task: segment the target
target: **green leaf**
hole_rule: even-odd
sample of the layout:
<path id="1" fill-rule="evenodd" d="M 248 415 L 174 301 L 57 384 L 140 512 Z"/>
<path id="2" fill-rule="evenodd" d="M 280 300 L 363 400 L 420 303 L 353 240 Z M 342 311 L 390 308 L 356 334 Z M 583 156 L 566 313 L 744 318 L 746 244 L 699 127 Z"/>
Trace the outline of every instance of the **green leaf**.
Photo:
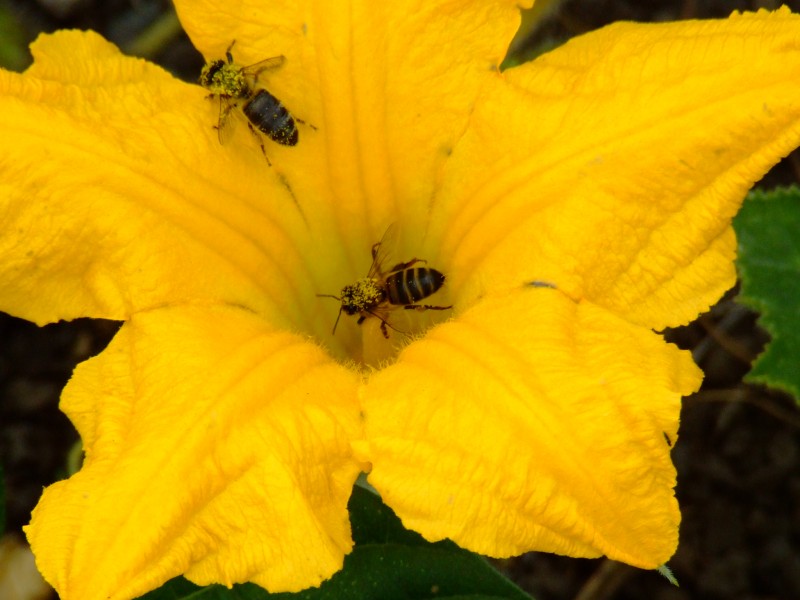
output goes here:
<path id="1" fill-rule="evenodd" d="M 27 50 L 27 44 L 23 34 L 25 27 L 15 15 L 16 11 L 11 10 L 7 3 L 0 3 L 0 67 L 21 72 L 30 64 L 30 56 Z"/>
<path id="2" fill-rule="evenodd" d="M 772 340 L 744 380 L 760 383 L 786 391 L 800 398 L 800 281 L 800 190 L 794 186 L 769 192 L 755 191 L 749 195 L 734 223 L 739 242 L 738 266 L 742 284 L 739 300 L 762 314 L 758 322 L 770 333 Z"/>
<path id="3" fill-rule="evenodd" d="M 357 546 L 372 544 L 398 544 L 410 546 L 421 545 L 431 545 L 419 534 L 404 528 L 400 520 L 390 508 L 383 503 L 380 497 L 364 479 L 362 483 L 355 486 L 348 506 L 351 524 L 353 540 Z"/>
<path id="4" fill-rule="evenodd" d="M 251 584 L 237 585 L 230 589 L 220 585 L 201 587 L 195 585 L 182 578 L 177 578 L 167 582 L 164 586 L 141 597 L 140 600 L 257 600 L 273 598 L 268 593 L 258 586 Z"/>
<path id="5" fill-rule="evenodd" d="M 531 600 L 529 596 L 500 574 L 484 558 L 459 548 L 451 542 L 428 543 L 418 534 L 404 529 L 400 521 L 378 496 L 360 486 L 355 486 L 349 505 L 355 548 L 345 560 L 343 569 L 320 587 L 293 594 L 286 593 L 270 594 L 252 584 L 234 586 L 231 590 L 218 586 L 199 588 L 180 578 L 170 581 L 161 588 L 142 597 L 147 600 L 353 600 L 423 600 L 430 599 L 467 600 Z"/>

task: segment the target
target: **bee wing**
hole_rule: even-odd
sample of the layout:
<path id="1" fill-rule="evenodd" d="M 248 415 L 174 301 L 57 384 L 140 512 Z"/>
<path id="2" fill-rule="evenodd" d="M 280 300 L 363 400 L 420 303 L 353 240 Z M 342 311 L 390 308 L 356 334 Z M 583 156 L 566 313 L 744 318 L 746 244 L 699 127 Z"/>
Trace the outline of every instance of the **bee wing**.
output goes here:
<path id="1" fill-rule="evenodd" d="M 230 119 L 231 113 L 236 104 L 233 101 L 220 95 L 219 100 L 219 114 L 217 128 L 219 142 L 224 145 L 231 137 L 233 129 L 233 124 Z"/>
<path id="2" fill-rule="evenodd" d="M 379 242 L 373 245 L 372 252 L 373 260 L 367 276 L 371 278 L 382 279 L 384 265 L 393 252 L 396 246 L 399 229 L 396 222 L 389 225 Z"/>
<path id="3" fill-rule="evenodd" d="M 260 74 L 265 71 L 275 69 L 283 65 L 285 61 L 285 55 L 279 55 L 273 57 L 267 58 L 242 68 L 242 73 L 253 79 L 253 85 L 256 85 Z"/>

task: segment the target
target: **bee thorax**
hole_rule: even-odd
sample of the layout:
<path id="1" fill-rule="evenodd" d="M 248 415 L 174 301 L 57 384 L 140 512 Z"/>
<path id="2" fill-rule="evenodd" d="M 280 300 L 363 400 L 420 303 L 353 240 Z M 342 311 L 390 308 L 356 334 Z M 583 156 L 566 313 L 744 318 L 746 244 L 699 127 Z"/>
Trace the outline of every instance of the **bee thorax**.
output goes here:
<path id="1" fill-rule="evenodd" d="M 205 66 L 202 71 L 199 79 L 200 83 L 212 94 L 216 95 L 220 95 L 232 98 L 243 99 L 249 97 L 252 93 L 248 84 L 245 76 L 240 69 L 232 65 L 228 65 L 222 61 L 213 61 Z"/>
<path id="2" fill-rule="evenodd" d="M 385 300 L 385 293 L 383 289 L 379 284 L 378 280 L 371 278 L 362 278 L 355 283 L 344 287 L 341 292 L 341 296 L 342 308 L 346 313 L 351 315 L 361 311 L 371 309 Z"/>

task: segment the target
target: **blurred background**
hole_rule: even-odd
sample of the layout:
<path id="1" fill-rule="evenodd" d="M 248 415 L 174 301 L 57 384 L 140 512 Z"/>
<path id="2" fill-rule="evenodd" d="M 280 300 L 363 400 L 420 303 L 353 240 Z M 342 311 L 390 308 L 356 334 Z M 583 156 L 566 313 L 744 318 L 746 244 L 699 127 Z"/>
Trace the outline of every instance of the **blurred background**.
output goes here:
<path id="1" fill-rule="evenodd" d="M 763 600 L 800 598 L 800 412 L 792 397 L 741 382 L 750 365 L 769 338 L 756 324 L 756 315 L 735 303 L 735 291 L 690 326 L 667 332 L 670 340 L 691 351 L 707 375 L 702 391 L 685 400 L 679 441 L 672 452 L 679 473 L 677 493 L 683 513 L 680 548 L 670 565 L 681 586 L 673 588 L 660 575 L 606 560 L 582 560 L 535 553 L 495 564 L 537 600 L 636 600 Z M 80 462 L 80 448 L 74 428 L 58 409 L 59 394 L 75 365 L 102 350 L 117 330 L 116 322 L 84 320 L 41 328 L 0 313 L 0 458 L 6 490 L 6 533 L 0 541 L 0 600 L 28 600 L 55 597 L 37 577 L 21 531 L 44 486 L 64 477 Z M 204 62 L 182 31 L 169 1 L 155 0 L 1 0 L 0 5 L 0 67 L 23 71 L 31 61 L 27 46 L 40 33 L 66 28 L 95 29 L 126 52 L 155 61 L 179 77 L 194 82 Z M 781 2 L 732 0 L 568 0 L 537 3 L 536 9 L 527 12 L 505 64 L 512 65 L 529 60 L 575 36 L 619 20 L 651 22 L 728 16 L 733 10 L 775 9 Z M 758 184 L 766 190 L 800 181 L 800 154 L 789 156 Z M 800 0 L 783 3 L 800 13 Z"/>

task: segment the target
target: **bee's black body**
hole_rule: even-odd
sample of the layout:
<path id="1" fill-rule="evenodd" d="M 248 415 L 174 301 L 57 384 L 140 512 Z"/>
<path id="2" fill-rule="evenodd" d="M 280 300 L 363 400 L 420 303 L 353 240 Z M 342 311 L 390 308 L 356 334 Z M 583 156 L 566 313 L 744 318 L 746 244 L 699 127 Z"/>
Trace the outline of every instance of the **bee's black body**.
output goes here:
<path id="1" fill-rule="evenodd" d="M 248 126 L 260 144 L 262 152 L 269 163 L 266 151 L 258 133 L 262 133 L 277 143 L 288 146 L 296 146 L 299 138 L 296 122 L 305 123 L 301 119 L 295 118 L 277 98 L 265 89 L 257 87 L 259 74 L 267 70 L 277 68 L 283 64 L 285 59 L 282 55 L 269 58 L 244 67 L 235 64 L 231 52 L 233 42 L 226 52 L 226 60 L 210 60 L 203 68 L 198 82 L 210 92 L 209 98 L 218 97 L 220 102 L 219 120 L 217 126 L 221 143 L 223 130 L 226 124 L 229 113 L 239 107 L 247 119 Z"/>
<path id="2" fill-rule="evenodd" d="M 278 99 L 265 89 L 261 89 L 244 105 L 243 112 L 252 124 L 260 131 L 276 142 L 288 146 L 295 146 L 298 141 L 298 132 L 293 117 Z"/>
<path id="3" fill-rule="evenodd" d="M 385 280 L 385 287 L 387 294 L 387 299 L 390 304 L 404 306 L 413 304 L 431 295 L 441 288 L 445 280 L 445 276 L 437 270 L 424 267 L 407 268 L 390 273 Z"/>
<path id="4" fill-rule="evenodd" d="M 375 317 L 381 320 L 381 330 L 385 338 L 389 337 L 387 327 L 395 328 L 388 323 L 387 318 L 392 309 L 401 307 L 405 309 L 422 311 L 427 310 L 445 310 L 453 307 L 416 304 L 433 294 L 441 288 L 445 281 L 445 276 L 437 270 L 426 267 L 413 267 L 417 264 L 427 262 L 421 259 L 414 258 L 409 261 L 397 264 L 387 271 L 383 271 L 382 264 L 386 257 L 386 240 L 395 229 L 391 226 L 381 241 L 372 246 L 372 265 L 367 276 L 352 284 L 343 287 L 339 297 L 323 294 L 318 296 L 335 298 L 341 302 L 340 311 L 333 329 L 334 334 L 342 312 L 348 315 L 359 315 L 358 324 L 362 323 L 369 317 Z"/>

